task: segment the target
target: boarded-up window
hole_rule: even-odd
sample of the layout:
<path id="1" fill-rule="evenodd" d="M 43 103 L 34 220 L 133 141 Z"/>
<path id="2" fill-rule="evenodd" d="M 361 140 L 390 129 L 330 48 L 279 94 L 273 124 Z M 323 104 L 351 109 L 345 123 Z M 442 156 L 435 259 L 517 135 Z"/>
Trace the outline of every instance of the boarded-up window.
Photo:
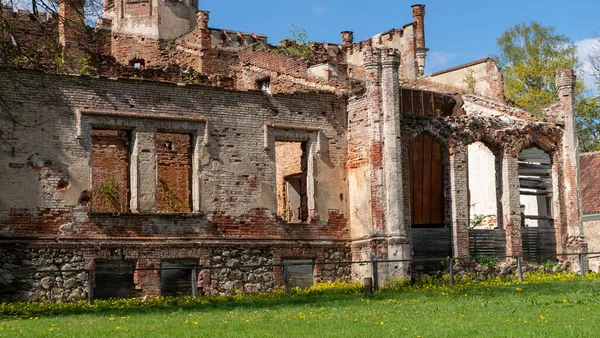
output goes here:
<path id="1" fill-rule="evenodd" d="M 156 137 L 158 184 L 158 211 L 167 212 L 190 212 L 190 207 L 191 191 L 190 187 L 191 167 L 191 138 L 189 134 L 157 133 Z"/>
<path id="2" fill-rule="evenodd" d="M 409 146 L 409 164 L 411 195 L 411 218 L 413 227 L 444 227 L 444 182 L 442 149 L 440 144 L 432 137 L 426 134 L 421 134 L 413 139 Z"/>
<path id="3" fill-rule="evenodd" d="M 297 264 L 295 265 L 287 265 L 288 273 L 288 277 L 290 281 L 290 285 L 294 287 L 307 288 L 313 285 L 313 275 L 314 269 L 313 260 L 284 260 L 284 264 Z"/>
<path id="4" fill-rule="evenodd" d="M 552 191 L 552 162 L 549 154 L 538 148 L 533 147 L 523 150 L 519 155 L 520 202 L 525 226 L 535 227 L 539 226 L 544 227 L 548 227 L 553 225 L 553 215 L 552 210 L 553 206 Z"/>
<path id="5" fill-rule="evenodd" d="M 95 286 L 94 291 L 95 297 L 99 299 L 120 298 L 130 298 L 138 296 L 135 287 L 133 274 L 134 262 L 119 260 L 114 260 L 112 261 L 108 261 L 96 262 L 95 277 Z"/>
<path id="6" fill-rule="evenodd" d="M 92 208 L 93 212 L 127 212 L 129 209 L 129 202 L 130 198 L 129 189 L 129 132 L 121 130 L 92 130 L 92 159 L 93 163 L 92 170 Z"/>

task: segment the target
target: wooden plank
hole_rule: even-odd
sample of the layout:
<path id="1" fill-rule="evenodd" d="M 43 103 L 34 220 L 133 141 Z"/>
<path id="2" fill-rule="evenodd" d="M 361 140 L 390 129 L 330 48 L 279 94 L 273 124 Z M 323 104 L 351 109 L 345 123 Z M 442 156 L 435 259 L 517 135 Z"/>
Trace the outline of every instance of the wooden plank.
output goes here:
<path id="1" fill-rule="evenodd" d="M 550 197 L 552 196 L 552 192 L 548 191 L 525 191 L 521 190 L 520 193 L 521 195 L 532 196 L 546 196 Z"/>
<path id="2" fill-rule="evenodd" d="M 410 192 L 410 206 L 411 224 L 415 224 L 414 208 L 414 204 L 413 202 L 415 194 L 414 187 L 414 170 L 415 172 L 414 163 L 414 145 L 412 141 L 409 143 L 408 160 L 409 176 Z"/>
<path id="3" fill-rule="evenodd" d="M 521 151 L 518 157 L 519 161 L 530 162 L 545 164 L 551 164 L 551 159 L 549 154 L 538 148 L 529 148 Z"/>
<path id="4" fill-rule="evenodd" d="M 428 135 L 424 135 L 423 141 L 423 200 L 422 198 L 423 205 L 422 209 L 423 213 L 423 217 L 422 220 L 424 224 L 432 224 L 431 217 L 432 206 L 431 201 L 431 192 L 432 164 L 432 153 L 433 149 L 432 146 L 433 141 L 431 136 Z"/>
<path id="5" fill-rule="evenodd" d="M 422 134 L 415 137 L 414 141 L 414 146 L 413 157 L 415 166 L 414 167 L 414 178 L 413 182 L 414 187 L 413 204 L 413 208 L 415 217 L 414 220 L 414 224 L 423 224 L 423 208 L 422 210 L 423 202 L 423 189 L 422 185 L 423 181 L 423 151 L 424 135 Z"/>
<path id="6" fill-rule="evenodd" d="M 422 102 L 421 99 L 421 91 L 413 90 L 412 92 L 413 108 L 414 106 L 415 115 L 419 116 L 423 116 L 424 115 Z"/>
<path id="7" fill-rule="evenodd" d="M 432 156 L 431 183 L 431 221 L 433 224 L 437 224 L 444 225 L 444 186 L 443 167 L 441 145 L 435 140 L 433 140 Z"/>

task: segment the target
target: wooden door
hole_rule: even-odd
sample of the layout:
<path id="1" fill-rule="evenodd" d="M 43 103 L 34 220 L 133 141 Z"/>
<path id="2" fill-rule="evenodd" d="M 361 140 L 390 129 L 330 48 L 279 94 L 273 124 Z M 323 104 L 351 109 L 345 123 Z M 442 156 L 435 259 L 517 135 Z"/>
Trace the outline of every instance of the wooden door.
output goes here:
<path id="1" fill-rule="evenodd" d="M 426 134 L 421 134 L 414 138 L 409 145 L 409 164 L 411 196 L 411 218 L 413 227 L 444 227 L 444 178 L 442 152 L 441 145 L 432 137 Z"/>

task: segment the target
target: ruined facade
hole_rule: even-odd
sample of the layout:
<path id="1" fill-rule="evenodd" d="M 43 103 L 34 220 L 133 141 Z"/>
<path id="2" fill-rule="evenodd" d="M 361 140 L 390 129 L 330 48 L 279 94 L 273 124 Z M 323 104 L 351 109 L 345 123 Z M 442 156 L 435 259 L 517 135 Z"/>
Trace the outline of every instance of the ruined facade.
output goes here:
<path id="1" fill-rule="evenodd" d="M 76 300 L 87 295 L 86 275 L 70 274 L 55 278 L 37 270 L 96 269 L 95 285 L 107 296 L 168 294 L 163 281 L 173 277 L 152 269 L 173 266 L 223 266 L 220 270 L 198 271 L 198 287 L 204 294 L 267 291 L 282 285 L 282 267 L 236 270 L 229 267 L 301 261 L 332 262 L 376 258 L 386 260 L 453 256 L 466 263 L 470 256 L 471 205 L 469 162 L 483 158 L 468 146 L 479 143 L 496 183 L 476 196 L 495 196 L 482 210 L 495 216 L 492 227 L 503 233 L 503 256 L 522 256 L 525 218 L 552 235 L 554 257 L 569 260 L 563 254 L 586 250 L 580 226 L 577 149 L 573 123 L 574 71 L 558 72 L 556 82 L 560 96 L 543 121 L 506 103 L 502 90 L 502 73 L 489 58 L 423 77 L 427 50 L 424 32 L 425 5 L 412 6 L 414 22 L 356 43 L 351 32 L 342 32 L 342 43 L 315 43 L 305 47 L 289 41 L 271 47 L 265 35 L 210 28 L 208 12 L 194 10 L 198 3 L 107 0 L 104 4 L 105 14 L 95 29 L 84 27 L 76 11 L 61 3 L 63 17 L 32 22 L 4 7 L 17 28 L 11 36 L 19 43 L 36 45 L 23 37 L 28 27 L 55 34 L 67 72 L 79 72 L 86 76 L 50 72 L 53 61 L 38 47 L 41 72 L 3 67 L 0 88 L 3 105 L 20 123 L 3 123 L 1 131 L 9 146 L 0 158 L 1 298 L 16 300 Z M 372 273 L 367 265 L 314 265 L 312 280 L 359 279 Z M 407 262 L 379 264 L 381 280 L 408 276 L 412 266 Z M 119 275 L 122 288 L 113 292 L 104 286 L 111 275 Z M 439 246 L 421 238 L 447 238 Z M 531 207 L 523 213 L 522 203 L 529 198 Z M 16 67 L 30 68 L 18 61 Z"/>

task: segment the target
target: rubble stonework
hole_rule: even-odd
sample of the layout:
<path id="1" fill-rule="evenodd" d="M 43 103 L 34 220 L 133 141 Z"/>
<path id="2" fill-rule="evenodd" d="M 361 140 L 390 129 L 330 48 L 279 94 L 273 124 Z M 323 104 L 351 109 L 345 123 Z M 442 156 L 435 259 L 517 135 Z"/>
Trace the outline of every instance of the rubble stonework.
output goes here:
<path id="1" fill-rule="evenodd" d="M 272 291 L 283 286 L 284 261 L 312 261 L 312 282 L 360 279 L 373 273 L 371 265 L 339 263 L 351 260 L 407 260 L 417 257 L 415 234 L 423 228 L 448 231 L 447 250 L 467 269 L 471 253 L 470 233 L 469 146 L 478 141 L 488 147 L 495 164 L 497 225 L 504 235 L 504 255 L 512 257 L 524 255 L 524 214 L 521 209 L 524 179 L 519 170 L 543 170 L 540 181 L 550 183 L 539 195 L 550 196 L 551 226 L 543 230 L 555 236 L 552 258 L 577 268 L 576 254 L 588 250 L 580 225 L 577 147 L 573 116 L 574 72 L 564 71 L 557 73 L 558 99 L 542 120 L 505 102 L 502 75 L 493 60 L 485 59 L 422 77 L 428 50 L 424 33 L 425 5 L 412 6 L 414 22 L 355 43 L 353 31 L 343 31 L 341 43 L 315 43 L 305 47 L 291 40 L 273 47 L 264 35 L 212 28 L 208 11 L 197 11 L 192 1 L 162 2 L 155 7 L 115 0 L 96 28 L 82 27 L 82 21 L 30 20 L 29 16 L 7 13 L 7 20 L 15 25 L 12 38 L 35 53 L 36 66 L 19 59 L 0 69 L 0 99 L 20 123 L 2 123 L 0 133 L 8 146 L 0 162 L 0 301 L 67 301 L 86 298 L 90 286 L 82 274 L 53 276 L 33 269 L 55 271 L 69 267 L 80 270 L 121 266 L 121 278 L 128 295 L 159 296 L 165 290 L 159 269 L 165 263 L 219 268 L 198 270 L 198 293 L 206 295 Z M 378 264 L 380 282 L 411 276 L 417 265 L 406 262 Z M 533 166 L 520 155 L 533 147 L 552 161 Z M 39 39 L 50 38 L 61 53 L 54 53 L 26 36 L 29 31 Z M 428 221 L 414 219 L 424 209 L 437 214 Z M 63 17 L 77 14 L 60 2 Z M 1 43 L 13 43 L 3 35 Z"/>

